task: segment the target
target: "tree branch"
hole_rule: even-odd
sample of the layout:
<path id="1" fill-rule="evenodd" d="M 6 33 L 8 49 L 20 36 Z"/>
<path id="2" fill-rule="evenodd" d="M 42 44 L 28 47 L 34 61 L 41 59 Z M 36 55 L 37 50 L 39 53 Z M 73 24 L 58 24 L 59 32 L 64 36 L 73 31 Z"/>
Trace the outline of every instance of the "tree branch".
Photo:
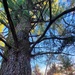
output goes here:
<path id="1" fill-rule="evenodd" d="M 7 59 L 0 51 L 0 55 L 6 62 L 7 60 Z"/>
<path id="2" fill-rule="evenodd" d="M 33 45 L 30 50 L 32 51 L 32 50 L 37 43 L 43 38 L 47 31 L 54 22 L 59 18 L 64 15 L 73 11 L 75 11 L 75 7 L 70 9 L 69 9 L 65 11 L 60 14 L 55 18 L 52 20 L 51 19 L 51 23 L 50 21 L 47 27 L 43 33 Z"/>
<path id="3" fill-rule="evenodd" d="M 70 26 L 70 24 L 66 22 L 64 18 L 62 18 L 65 24 L 68 24 L 66 25 Z"/>
<path id="4" fill-rule="evenodd" d="M 53 36 L 55 37 L 45 37 L 43 38 L 39 41 L 37 43 L 41 42 L 45 40 L 50 40 L 51 39 L 55 40 L 55 39 L 59 40 L 63 40 L 68 41 L 70 39 L 74 41 L 75 36 L 74 38 L 74 36 L 64 37 L 59 37 Z M 32 42 L 33 45 L 35 42 Z M 36 36 L 35 35 L 35 37 L 36 37 Z"/>
<path id="5" fill-rule="evenodd" d="M 8 8 L 7 0 L 3 0 L 3 3 L 4 7 L 7 17 L 7 18 L 9 22 L 10 28 L 13 36 L 14 42 L 16 47 L 18 47 L 18 40 L 14 26 L 11 18 L 10 15 Z"/>
<path id="6" fill-rule="evenodd" d="M 63 54 L 68 55 L 75 56 L 75 55 L 70 54 L 61 52 L 39 52 L 35 54 L 31 54 L 31 57 L 34 57 L 40 55 L 52 54 Z"/>
<path id="7" fill-rule="evenodd" d="M 52 13 L 51 4 L 51 0 L 49 0 L 49 4 L 50 14 L 50 23 L 52 19 Z"/>
<path id="8" fill-rule="evenodd" d="M 11 47 L 7 42 L 0 37 L 0 40 L 5 43 L 5 44 L 10 50 Z"/>
<path id="9" fill-rule="evenodd" d="M 69 42 L 72 41 L 74 42 L 75 40 L 74 41 L 75 36 L 71 36 L 63 37 L 59 37 L 53 36 L 55 37 L 47 37 L 49 38 L 44 37 L 44 38 L 40 40 L 40 42 L 44 40 L 53 39 L 55 39 L 67 41 Z"/>
<path id="10" fill-rule="evenodd" d="M 31 57 L 34 57 L 40 55 L 51 54 L 61 54 L 58 52 L 37 52 L 39 53 L 31 54 Z"/>

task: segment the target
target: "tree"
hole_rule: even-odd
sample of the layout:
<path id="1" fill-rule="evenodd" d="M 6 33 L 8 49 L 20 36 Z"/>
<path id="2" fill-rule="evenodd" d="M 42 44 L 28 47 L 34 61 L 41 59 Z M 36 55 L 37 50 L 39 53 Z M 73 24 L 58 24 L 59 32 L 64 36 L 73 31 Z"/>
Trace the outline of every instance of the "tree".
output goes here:
<path id="1" fill-rule="evenodd" d="M 73 75 L 73 64 L 70 58 L 71 57 L 69 57 L 65 55 L 63 56 L 64 55 L 60 55 L 60 59 L 62 66 L 62 67 L 61 71 L 63 68 L 64 72 L 66 72 L 67 75 Z"/>
<path id="2" fill-rule="evenodd" d="M 59 2 L 60 0 L 26 0 L 0 0 L 1 13 L 0 16 L 0 24 L 2 24 L 4 25 L 6 29 L 8 29 L 7 33 L 6 34 L 2 34 L 3 37 L 0 36 L 0 40 L 6 45 L 4 46 L 1 45 L 1 49 L 3 50 L 3 55 L 1 52 L 0 54 L 3 58 L 2 64 L 1 67 L 1 75 L 31 75 L 31 70 L 30 59 L 36 57 L 34 56 L 38 56 L 50 54 L 59 54 L 63 52 L 64 48 L 68 45 L 72 45 L 74 43 L 75 39 L 74 40 L 75 36 L 74 35 L 75 33 L 73 29 L 74 29 L 74 25 L 71 24 L 74 24 L 74 19 L 72 19 L 73 23 L 68 24 L 68 22 L 66 22 L 66 18 L 69 14 L 72 15 L 68 17 L 72 17 L 74 14 L 75 7 L 73 6 L 68 5 L 72 8 L 68 9 L 65 7 L 60 7 L 63 6 L 62 3 L 60 3 Z M 62 32 L 61 34 L 60 29 L 61 27 Z M 53 45 L 51 46 L 49 48 L 49 45 Z M 72 26 L 72 29 L 69 27 Z M 44 48 L 45 49 L 40 49 L 40 48 Z M 61 6 L 59 5 L 60 4 L 61 4 Z M 70 21 L 71 23 L 71 18 Z M 68 3 L 67 1 L 66 3 Z M 63 23 L 62 21 L 63 19 Z M 55 25 L 55 29 L 54 27 Z M 56 35 L 55 33 L 56 31 Z M 68 34 L 69 32 L 69 36 Z M 40 47 L 41 46 L 43 47 Z"/>
<path id="3" fill-rule="evenodd" d="M 42 72 L 41 74 L 40 69 L 38 65 L 37 64 L 34 68 L 33 73 L 35 75 L 42 75 Z"/>
<path id="4" fill-rule="evenodd" d="M 53 64 L 51 68 L 48 70 L 47 75 L 54 75 L 52 74 L 56 73 L 57 69 L 55 64 Z"/>

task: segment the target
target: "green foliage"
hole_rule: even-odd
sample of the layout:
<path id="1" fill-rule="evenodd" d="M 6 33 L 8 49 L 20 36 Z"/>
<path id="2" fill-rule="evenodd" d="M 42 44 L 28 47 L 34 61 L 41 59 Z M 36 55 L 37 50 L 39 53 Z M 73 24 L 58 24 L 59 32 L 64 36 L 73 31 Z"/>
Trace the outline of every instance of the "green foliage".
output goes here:
<path id="1" fill-rule="evenodd" d="M 1 2 L 0 3 L 0 8 L 4 7 L 3 6 Z"/>
<path id="2" fill-rule="evenodd" d="M 19 24 L 21 17 L 25 17 L 26 18 L 30 17 L 29 14 L 29 12 L 26 7 L 23 6 L 26 4 L 26 0 L 8 0 L 9 12 L 10 10 L 11 17 L 15 26 L 17 25 L 18 22 Z"/>
<path id="3" fill-rule="evenodd" d="M 19 6 L 23 4 L 23 3 L 27 1 L 25 0 L 16 0 L 16 1 Z"/>
<path id="4" fill-rule="evenodd" d="M 19 8 L 23 3 L 24 5 L 24 1 L 26 0 L 8 0 L 9 7 L 11 10 L 15 10 L 19 9 Z"/>

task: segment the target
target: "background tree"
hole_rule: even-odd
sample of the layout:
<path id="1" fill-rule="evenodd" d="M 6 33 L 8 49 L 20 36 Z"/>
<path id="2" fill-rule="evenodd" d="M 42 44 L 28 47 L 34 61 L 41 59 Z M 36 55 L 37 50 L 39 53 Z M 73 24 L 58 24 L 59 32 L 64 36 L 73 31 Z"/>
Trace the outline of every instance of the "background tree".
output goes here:
<path id="1" fill-rule="evenodd" d="M 74 45 L 75 37 L 75 29 L 74 27 L 75 23 L 74 14 L 75 8 L 73 4 L 75 3 L 66 0 L 66 1 L 59 2 L 61 1 L 59 0 L 24 0 L 0 0 L 0 6 L 1 10 L 0 15 L 0 26 L 2 27 L 1 31 L 2 30 L 0 38 L 1 42 L 4 42 L 1 45 L 2 54 L 1 52 L 0 55 L 4 58 L 2 62 L 1 69 L 1 75 L 31 75 L 31 67 L 30 62 L 31 58 L 35 58 L 37 56 L 43 56 L 46 60 L 46 55 L 52 54 L 56 54 L 54 56 L 57 54 L 61 54 L 59 53 L 70 55 L 70 54 L 64 52 L 68 52 L 67 47 Z M 67 3 L 67 8 L 66 6 Z M 71 8 L 68 8 L 69 7 Z M 72 51 L 71 52 L 72 54 Z"/>
<path id="2" fill-rule="evenodd" d="M 53 64 L 51 68 L 48 70 L 47 75 L 54 75 L 52 74 L 56 73 L 57 69 L 55 64 Z"/>
<path id="3" fill-rule="evenodd" d="M 64 55 L 60 55 L 60 60 L 62 65 L 62 69 L 60 70 L 64 70 L 64 74 L 66 72 L 67 75 L 73 75 L 73 64 L 70 57 L 69 57 L 65 55 L 63 56 Z"/>
<path id="4" fill-rule="evenodd" d="M 33 74 L 36 75 L 42 75 L 42 74 L 38 65 L 36 65 L 33 70 Z"/>

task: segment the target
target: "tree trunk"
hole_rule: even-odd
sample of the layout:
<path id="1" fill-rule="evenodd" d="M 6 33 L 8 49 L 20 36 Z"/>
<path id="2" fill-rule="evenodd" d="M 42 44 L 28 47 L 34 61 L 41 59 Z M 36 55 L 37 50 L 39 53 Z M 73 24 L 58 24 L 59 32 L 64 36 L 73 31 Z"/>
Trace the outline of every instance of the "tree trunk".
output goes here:
<path id="1" fill-rule="evenodd" d="M 7 51 L 7 58 L 8 58 L 8 61 L 5 61 L 3 59 L 2 66 L 1 66 L 1 74 L 0 75 L 31 75 L 30 54 L 28 51 L 30 47 L 28 39 L 25 38 L 23 39 L 22 37 L 22 32 L 21 31 L 18 37 L 20 36 L 21 39 L 20 40 L 18 44 L 19 45 L 19 48 L 16 49 L 16 48 L 12 48 L 11 49 Z M 23 36 L 24 37 L 24 35 Z M 20 35 L 21 35 L 21 36 Z"/>

